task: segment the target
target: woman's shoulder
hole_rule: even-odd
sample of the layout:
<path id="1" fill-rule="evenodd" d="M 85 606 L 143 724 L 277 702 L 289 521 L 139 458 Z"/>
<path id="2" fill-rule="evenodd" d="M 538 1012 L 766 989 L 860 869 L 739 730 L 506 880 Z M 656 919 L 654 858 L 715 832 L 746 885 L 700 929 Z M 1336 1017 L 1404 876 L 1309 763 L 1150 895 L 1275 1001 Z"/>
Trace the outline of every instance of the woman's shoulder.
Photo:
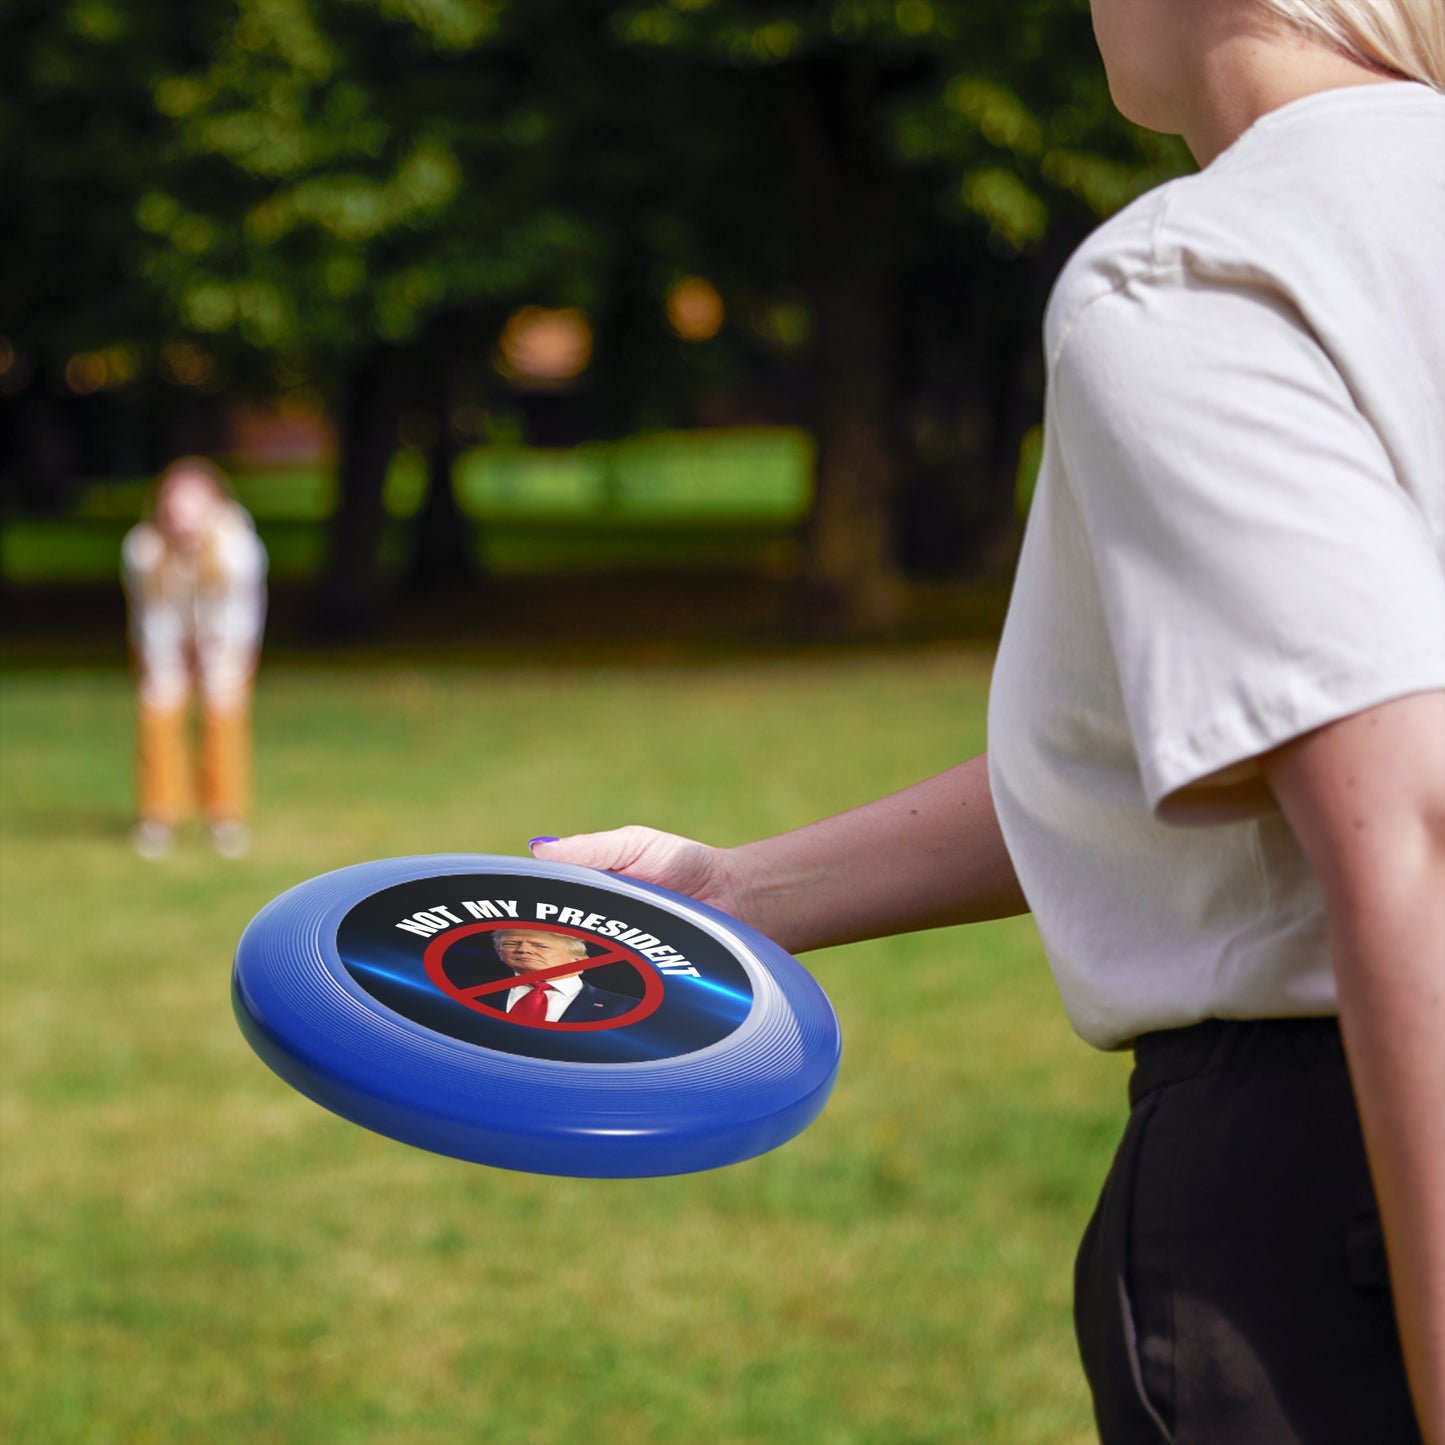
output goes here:
<path id="1" fill-rule="evenodd" d="M 1305 315 L 1337 305 L 1342 296 L 1363 284 L 1374 292 L 1410 290 L 1412 306 L 1439 288 L 1439 256 L 1445 253 L 1445 97 L 1419 84 L 1392 84 L 1313 94 L 1264 116 L 1205 170 L 1167 182 L 1137 199 L 1087 237 L 1063 269 L 1050 299 L 1045 331 L 1051 362 L 1081 316 L 1101 298 L 1128 293 L 1132 286 L 1243 286 L 1271 291 Z"/>
<path id="2" fill-rule="evenodd" d="M 1096 301 L 1125 290 L 1131 283 L 1157 269 L 1158 238 L 1180 190 L 1199 178 L 1191 176 L 1171 180 L 1145 193 L 1098 227 L 1074 251 L 1060 273 L 1051 292 L 1045 319 L 1046 354 L 1052 362 L 1078 317 Z"/>
<path id="3" fill-rule="evenodd" d="M 160 565 L 165 555 L 165 543 L 158 528 L 149 519 L 138 523 L 129 529 L 123 538 L 121 552 L 123 566 L 127 571 L 138 574 L 150 572 Z"/>
<path id="4" fill-rule="evenodd" d="M 250 515 L 239 503 L 229 502 L 216 526 L 213 541 L 218 558 L 227 571 L 234 574 L 244 574 L 265 570 L 266 553 Z"/>

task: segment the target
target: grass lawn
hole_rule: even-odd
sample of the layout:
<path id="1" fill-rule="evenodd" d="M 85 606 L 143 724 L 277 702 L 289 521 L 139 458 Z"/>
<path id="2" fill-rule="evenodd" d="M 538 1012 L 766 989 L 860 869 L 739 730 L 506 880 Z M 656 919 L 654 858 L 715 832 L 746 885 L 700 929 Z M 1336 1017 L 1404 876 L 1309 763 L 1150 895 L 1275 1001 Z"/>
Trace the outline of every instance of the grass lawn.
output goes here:
<path id="1" fill-rule="evenodd" d="M 371 857 L 450 850 L 520 853 L 527 837 L 641 820 L 725 843 L 792 825 L 942 767 L 982 745 L 987 658 L 954 651 L 906 658 L 593 671 L 269 670 L 258 697 L 258 846 L 244 863 L 218 862 L 191 836 L 167 864 L 144 864 L 128 852 L 130 687 L 119 672 L 7 676 L 0 713 L 3 772 L 0 1162 L 0 1437 L 14 1445 L 458 1445 L 572 1445 L 589 1440 L 630 1445 L 1080 1445 L 1093 1437 L 1069 1327 L 1070 1259 L 1122 1121 L 1124 1066 L 1071 1037 L 1028 920 L 861 945 L 808 958 L 840 1011 L 845 1059 L 834 1101 L 807 1134 L 770 1156 L 709 1174 L 654 1181 L 575 1181 L 506 1173 L 430 1156 L 344 1123 L 290 1091 L 250 1054 L 229 1014 L 228 975 L 234 940 L 267 898 L 314 873 Z"/>

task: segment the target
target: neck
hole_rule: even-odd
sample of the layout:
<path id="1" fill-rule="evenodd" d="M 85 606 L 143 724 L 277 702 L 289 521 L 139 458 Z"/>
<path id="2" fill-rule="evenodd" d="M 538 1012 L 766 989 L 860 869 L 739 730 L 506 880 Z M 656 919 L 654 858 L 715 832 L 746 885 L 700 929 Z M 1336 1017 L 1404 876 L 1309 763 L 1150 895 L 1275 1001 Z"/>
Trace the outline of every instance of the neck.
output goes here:
<path id="1" fill-rule="evenodd" d="M 1287 25 L 1262 15 L 1253 5 L 1198 5 L 1200 21 L 1191 46 L 1196 59 L 1176 94 L 1176 117 L 1180 133 L 1201 167 L 1209 164 L 1262 116 L 1296 100 L 1328 90 L 1390 82 L 1400 77 L 1361 63 Z"/>

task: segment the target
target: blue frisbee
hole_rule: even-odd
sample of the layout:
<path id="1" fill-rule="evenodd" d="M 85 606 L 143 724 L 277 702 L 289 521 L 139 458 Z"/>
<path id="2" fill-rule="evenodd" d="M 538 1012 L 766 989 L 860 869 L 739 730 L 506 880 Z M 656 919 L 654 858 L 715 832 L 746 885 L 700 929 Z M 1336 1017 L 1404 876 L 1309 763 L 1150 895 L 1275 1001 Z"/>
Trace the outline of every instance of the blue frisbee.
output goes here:
<path id="1" fill-rule="evenodd" d="M 839 1069 L 840 1037 L 833 1008 L 811 974 L 775 944 L 737 920 L 692 899 L 619 875 L 525 858 L 447 854 L 371 861 L 317 877 L 274 899 L 249 925 L 236 949 L 232 1001 L 243 1035 L 266 1064 L 301 1093 L 342 1117 L 402 1142 L 464 1160 L 521 1171 L 588 1177 L 648 1177 L 706 1170 L 753 1157 L 792 1139 L 823 1110 Z"/>

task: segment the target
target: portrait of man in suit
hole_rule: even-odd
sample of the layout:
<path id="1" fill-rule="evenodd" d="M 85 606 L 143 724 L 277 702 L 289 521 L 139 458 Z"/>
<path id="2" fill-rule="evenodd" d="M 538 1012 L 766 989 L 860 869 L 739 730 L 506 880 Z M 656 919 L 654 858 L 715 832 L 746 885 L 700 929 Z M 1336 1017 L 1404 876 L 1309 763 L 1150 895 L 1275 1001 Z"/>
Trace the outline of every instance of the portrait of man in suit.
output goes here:
<path id="1" fill-rule="evenodd" d="M 589 956 L 583 939 L 540 929 L 500 929 L 491 936 L 492 945 L 499 958 L 516 977 L 518 982 L 505 994 L 487 999 L 494 1007 L 502 1007 L 514 1021 L 531 1024 L 596 1022 L 617 1017 L 637 1007 L 638 999 L 590 985 L 580 972 L 556 974 L 536 981 L 528 976 L 572 962 L 581 963 Z"/>

